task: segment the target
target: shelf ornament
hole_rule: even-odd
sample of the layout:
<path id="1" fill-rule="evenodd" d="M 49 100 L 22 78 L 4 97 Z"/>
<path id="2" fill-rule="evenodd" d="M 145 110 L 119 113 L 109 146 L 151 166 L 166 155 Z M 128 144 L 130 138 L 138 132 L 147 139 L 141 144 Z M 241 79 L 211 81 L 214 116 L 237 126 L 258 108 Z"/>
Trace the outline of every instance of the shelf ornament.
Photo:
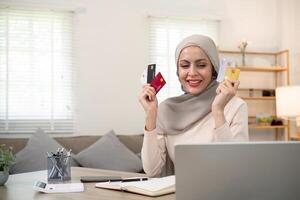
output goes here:
<path id="1" fill-rule="evenodd" d="M 245 56 L 246 48 L 248 44 L 248 42 L 246 41 L 242 41 L 238 46 L 238 47 L 240 50 L 242 57 L 242 66 L 245 66 L 246 65 L 245 60 Z"/>

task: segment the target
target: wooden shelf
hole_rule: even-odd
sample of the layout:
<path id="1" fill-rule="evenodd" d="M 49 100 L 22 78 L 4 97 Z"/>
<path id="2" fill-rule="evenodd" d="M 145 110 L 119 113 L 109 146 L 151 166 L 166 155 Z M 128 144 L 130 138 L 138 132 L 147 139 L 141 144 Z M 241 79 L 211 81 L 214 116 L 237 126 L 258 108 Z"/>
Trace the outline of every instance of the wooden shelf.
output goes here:
<path id="1" fill-rule="evenodd" d="M 283 50 L 278 52 L 250 52 L 252 51 L 248 52 L 250 51 L 245 52 L 246 55 L 259 55 L 272 56 L 276 56 L 282 54 L 289 53 L 289 50 L 285 49 L 287 50 Z M 241 51 L 234 51 L 222 50 L 217 51 L 221 54 L 241 54 Z"/>
<path id="2" fill-rule="evenodd" d="M 241 71 L 252 72 L 280 72 L 287 71 L 288 69 L 287 67 L 277 66 L 270 67 L 266 67 L 262 66 L 263 67 L 253 66 L 238 66 L 238 67 Z"/>
<path id="3" fill-rule="evenodd" d="M 245 52 L 245 54 L 254 55 L 263 55 L 274 56 L 278 55 L 277 51 L 276 53 L 268 52 L 251 52 L 247 51 L 249 52 Z M 241 52 L 239 51 L 232 51 L 222 50 L 217 51 L 222 54 L 241 54 Z"/>
<path id="4" fill-rule="evenodd" d="M 249 128 L 258 129 L 281 129 L 288 128 L 288 126 L 286 125 L 278 125 L 274 126 L 268 125 L 261 125 L 251 124 L 250 123 Z"/>
<path id="5" fill-rule="evenodd" d="M 276 100 L 276 97 L 274 96 L 257 96 L 249 97 L 241 96 L 239 97 L 245 100 Z"/>
<path id="6" fill-rule="evenodd" d="M 254 91 L 261 91 L 266 90 L 270 91 L 271 90 L 276 90 L 273 88 L 238 88 L 238 91 L 249 91 L 247 92 Z"/>
<path id="7" fill-rule="evenodd" d="M 300 139 L 300 134 L 298 133 L 297 135 L 293 136 L 290 137 L 291 140 L 294 140 L 299 141 Z"/>
<path id="8" fill-rule="evenodd" d="M 268 58 L 269 62 L 265 64 L 259 65 L 255 65 L 259 63 L 254 59 L 252 63 L 249 63 L 244 66 L 235 66 L 240 70 L 242 75 L 255 77 L 257 74 L 266 75 L 266 73 L 270 73 L 275 84 L 274 84 L 273 88 L 263 89 L 268 86 L 264 84 L 263 77 L 258 77 L 262 84 L 257 83 L 257 88 L 246 88 L 252 86 L 251 81 L 249 84 L 245 83 L 245 87 L 238 89 L 238 96 L 246 101 L 251 107 L 255 108 L 254 103 L 261 101 L 269 101 L 264 103 L 268 104 L 271 103 L 271 106 L 266 106 L 267 112 L 273 113 L 272 119 L 281 119 L 276 117 L 276 109 L 274 105 L 276 98 L 276 96 L 263 96 L 264 90 L 271 91 L 272 95 L 276 95 L 275 94 L 276 87 L 290 84 L 290 57 L 289 50 L 285 50 L 274 52 L 268 52 L 250 51 L 242 52 L 237 50 L 231 51 L 224 50 L 218 49 L 221 58 L 235 60 L 242 57 L 245 52 L 247 58 L 254 58 L 259 57 Z M 272 126 L 268 124 L 266 125 L 262 125 L 256 124 L 256 116 L 248 116 L 249 124 L 249 128 L 253 129 L 268 130 L 272 130 L 275 134 L 277 140 L 281 139 L 281 129 L 286 135 L 285 139 L 290 139 L 290 130 L 289 123 L 282 119 L 285 124 L 281 125 Z M 297 140 L 300 140 L 300 134 L 299 132 Z M 259 112 L 258 107 L 255 112 Z M 240 76 L 240 78 L 244 78 L 244 76 Z"/>
<path id="9" fill-rule="evenodd" d="M 284 119 L 277 117 L 275 116 L 277 115 L 273 115 L 269 117 L 272 117 L 272 119 L 283 120 L 284 120 Z M 256 118 L 256 116 L 250 115 L 249 114 L 248 118 Z"/>

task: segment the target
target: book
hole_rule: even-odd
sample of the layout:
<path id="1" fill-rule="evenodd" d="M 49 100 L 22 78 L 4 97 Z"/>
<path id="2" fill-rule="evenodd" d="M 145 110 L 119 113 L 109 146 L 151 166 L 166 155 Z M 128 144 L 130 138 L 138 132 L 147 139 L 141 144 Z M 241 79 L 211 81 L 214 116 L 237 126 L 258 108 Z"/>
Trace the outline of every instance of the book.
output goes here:
<path id="1" fill-rule="evenodd" d="M 145 181 L 124 182 L 106 182 L 96 183 L 96 187 L 100 188 L 130 192 L 144 195 L 154 197 L 172 193 L 176 192 L 175 191 L 175 176 L 166 176 L 168 177 L 156 178 L 151 178 Z"/>

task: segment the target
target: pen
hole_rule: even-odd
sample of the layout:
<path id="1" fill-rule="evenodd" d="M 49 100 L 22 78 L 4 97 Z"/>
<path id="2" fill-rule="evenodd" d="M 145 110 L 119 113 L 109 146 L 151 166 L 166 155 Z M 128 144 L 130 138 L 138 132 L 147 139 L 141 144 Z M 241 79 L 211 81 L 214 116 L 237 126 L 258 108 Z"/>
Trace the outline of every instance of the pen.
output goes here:
<path id="1" fill-rule="evenodd" d="M 121 182 L 128 182 L 141 181 L 145 181 L 149 179 L 146 177 L 142 177 L 138 178 L 140 177 L 136 177 L 134 178 L 122 179 Z"/>
<path id="2" fill-rule="evenodd" d="M 63 147 L 60 151 L 60 153 L 62 156 L 64 152 L 64 148 Z"/>
<path id="3" fill-rule="evenodd" d="M 71 154 L 72 149 L 71 149 L 67 152 L 67 156 L 70 156 Z"/>

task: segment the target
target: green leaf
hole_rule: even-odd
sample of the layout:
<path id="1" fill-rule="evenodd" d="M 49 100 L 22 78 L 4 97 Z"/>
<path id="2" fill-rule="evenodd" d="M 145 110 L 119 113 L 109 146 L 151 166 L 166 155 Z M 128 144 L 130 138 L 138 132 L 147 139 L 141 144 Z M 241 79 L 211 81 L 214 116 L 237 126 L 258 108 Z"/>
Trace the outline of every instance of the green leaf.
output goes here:
<path id="1" fill-rule="evenodd" d="M 13 149 L 12 147 L 8 147 L 4 144 L 1 144 L 0 149 L 0 171 L 8 171 L 9 169 L 15 161 L 15 155 L 13 153 Z"/>

